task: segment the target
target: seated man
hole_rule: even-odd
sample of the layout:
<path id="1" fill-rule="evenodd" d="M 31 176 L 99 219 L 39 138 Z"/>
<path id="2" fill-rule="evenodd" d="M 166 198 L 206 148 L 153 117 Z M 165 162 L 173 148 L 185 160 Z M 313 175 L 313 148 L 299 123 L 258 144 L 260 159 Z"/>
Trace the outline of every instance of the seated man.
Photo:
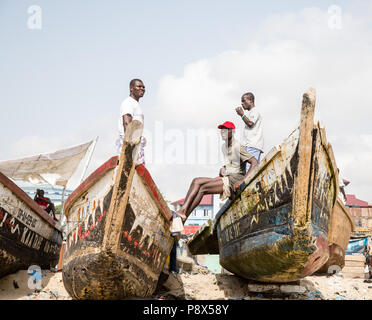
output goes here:
<path id="1" fill-rule="evenodd" d="M 39 206 L 46 211 L 49 215 L 53 216 L 54 220 L 59 221 L 56 219 L 55 212 L 55 207 L 54 205 L 49 198 L 45 197 L 44 196 L 44 190 L 38 189 L 37 188 L 36 193 L 34 200 Z M 49 213 L 52 212 L 52 215 Z"/>
<path id="2" fill-rule="evenodd" d="M 233 194 L 238 190 L 248 175 L 258 163 L 255 157 L 248 152 L 233 136 L 234 135 L 235 125 L 231 122 L 228 121 L 218 127 L 221 131 L 221 137 L 225 142 L 222 147 L 222 151 L 224 156 L 225 166 L 221 168 L 219 177 L 213 178 L 207 178 L 201 177 L 193 179 L 193 180 L 187 193 L 184 204 L 176 213 L 181 216 L 184 222 L 190 214 L 199 204 L 203 196 L 207 194 L 220 194 L 221 200 L 228 198 L 232 198 Z M 250 164 L 249 170 L 245 174 L 246 163 Z"/>

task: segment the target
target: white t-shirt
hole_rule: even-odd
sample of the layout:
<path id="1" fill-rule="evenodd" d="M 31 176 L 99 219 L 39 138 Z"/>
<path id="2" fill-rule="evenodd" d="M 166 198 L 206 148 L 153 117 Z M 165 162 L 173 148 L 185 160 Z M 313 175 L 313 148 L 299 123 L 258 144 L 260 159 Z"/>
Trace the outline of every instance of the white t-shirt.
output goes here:
<path id="1" fill-rule="evenodd" d="M 254 126 L 250 128 L 250 127 L 245 124 L 242 144 L 247 147 L 250 147 L 258 149 L 262 151 L 263 151 L 264 144 L 263 133 L 262 122 L 262 118 L 256 107 L 254 107 L 250 110 L 244 110 L 244 113 L 248 120 L 254 123 Z"/>
<path id="2" fill-rule="evenodd" d="M 224 156 L 225 166 L 227 175 L 236 174 L 245 174 L 245 170 L 246 166 L 245 162 L 253 157 L 237 140 L 233 139 L 230 148 L 227 147 L 227 141 L 222 146 L 222 152 Z"/>
<path id="3" fill-rule="evenodd" d="M 124 136 L 123 115 L 128 114 L 132 115 L 132 120 L 138 120 L 144 123 L 144 115 L 141 108 L 139 104 L 136 100 L 129 96 L 122 102 L 120 109 L 120 115 L 118 123 L 119 135 L 119 136 L 123 137 Z"/>

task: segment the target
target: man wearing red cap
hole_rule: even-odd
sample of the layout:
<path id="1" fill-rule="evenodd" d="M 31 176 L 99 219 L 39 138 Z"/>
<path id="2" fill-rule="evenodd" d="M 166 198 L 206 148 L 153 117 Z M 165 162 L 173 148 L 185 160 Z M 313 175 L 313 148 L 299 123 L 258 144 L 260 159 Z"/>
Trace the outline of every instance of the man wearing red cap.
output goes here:
<path id="1" fill-rule="evenodd" d="M 227 121 L 218 127 L 221 131 L 221 137 L 225 142 L 222 147 L 222 151 L 224 156 L 225 165 L 220 170 L 219 176 L 214 178 L 206 178 L 202 177 L 194 178 L 187 193 L 184 204 L 177 212 L 182 218 L 185 221 L 190 214 L 199 204 L 203 196 L 207 194 L 220 194 L 221 200 L 232 197 L 234 193 L 238 190 L 248 175 L 258 163 L 254 156 L 249 153 L 233 136 L 234 135 L 235 125 L 231 122 Z M 247 161 L 250 165 L 250 169 L 245 174 Z"/>

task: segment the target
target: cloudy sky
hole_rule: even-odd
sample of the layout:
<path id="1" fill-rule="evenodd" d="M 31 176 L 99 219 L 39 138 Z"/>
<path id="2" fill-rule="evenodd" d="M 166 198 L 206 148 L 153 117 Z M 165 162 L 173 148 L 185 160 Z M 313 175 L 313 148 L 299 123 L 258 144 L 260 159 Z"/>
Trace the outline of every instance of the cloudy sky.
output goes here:
<path id="1" fill-rule="evenodd" d="M 351 182 L 346 191 L 372 203 L 372 98 L 370 92 L 372 85 L 372 1 L 248 1 L 189 0 L 185 1 L 43 1 L 1 0 L 0 5 L 0 105 L 1 111 L 0 160 L 6 160 L 56 150 L 88 141 L 100 136 L 87 174 L 116 153 L 115 144 L 120 103 L 128 94 L 128 82 L 133 78 L 143 78 L 147 91 L 141 102 L 145 115 L 145 125 L 147 166 L 166 199 L 174 201 L 184 196 L 193 176 L 216 176 L 221 165 L 217 125 L 227 120 L 236 123 L 238 136 L 244 125 L 233 109 L 240 104 L 241 93 L 252 91 L 256 97 L 256 105 L 263 116 L 265 145 L 265 152 L 283 140 L 298 123 L 303 92 L 309 87 L 315 87 L 317 94 L 315 118 L 326 127 L 327 136 L 333 147 L 342 176 Z M 83 162 L 67 186 L 72 189 L 76 187 L 82 171 Z M 37 21 L 33 6 L 37 6 L 42 19 Z"/>

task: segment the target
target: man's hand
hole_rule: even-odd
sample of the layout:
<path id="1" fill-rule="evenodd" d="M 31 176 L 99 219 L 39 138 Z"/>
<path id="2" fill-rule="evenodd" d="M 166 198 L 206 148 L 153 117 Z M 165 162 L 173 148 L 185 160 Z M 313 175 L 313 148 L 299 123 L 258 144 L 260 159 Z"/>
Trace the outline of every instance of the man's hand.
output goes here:
<path id="1" fill-rule="evenodd" d="M 236 112 L 239 116 L 243 116 L 244 112 L 243 108 L 242 107 L 238 107 L 234 110 L 236 110 Z"/>
<path id="2" fill-rule="evenodd" d="M 244 181 L 245 180 L 241 180 L 237 182 L 236 182 L 233 187 L 234 193 L 235 191 L 236 193 L 237 189 L 238 191 L 241 185 Z"/>
<path id="3" fill-rule="evenodd" d="M 220 169 L 219 176 L 222 177 L 226 176 L 226 171 L 225 167 L 223 167 Z"/>

